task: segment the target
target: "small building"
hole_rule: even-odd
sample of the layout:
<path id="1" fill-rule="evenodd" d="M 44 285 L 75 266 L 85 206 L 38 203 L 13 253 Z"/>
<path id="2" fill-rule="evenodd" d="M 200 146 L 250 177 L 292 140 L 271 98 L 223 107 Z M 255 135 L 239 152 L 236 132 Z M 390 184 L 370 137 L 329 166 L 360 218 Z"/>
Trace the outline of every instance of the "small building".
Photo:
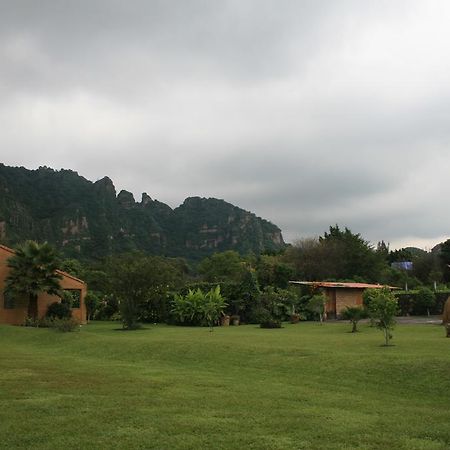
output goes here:
<path id="1" fill-rule="evenodd" d="M 374 284 L 347 282 L 318 282 L 296 281 L 290 281 L 291 284 L 304 285 L 309 286 L 313 289 L 318 289 L 322 290 L 328 299 L 325 310 L 327 318 L 332 319 L 339 318 L 342 311 L 347 307 L 363 306 L 363 292 L 367 289 L 379 289 L 387 286 L 378 284 Z M 396 288 L 388 286 L 391 290 Z"/>
<path id="2" fill-rule="evenodd" d="M 0 324 L 4 324 L 23 325 L 27 317 L 27 313 L 28 299 L 23 301 L 18 301 L 5 295 L 5 281 L 10 270 L 7 264 L 7 260 L 15 254 L 14 250 L 0 244 Z M 57 273 L 62 276 L 60 283 L 61 289 L 69 292 L 73 299 L 72 308 L 72 317 L 80 321 L 80 323 L 86 323 L 86 309 L 84 301 L 87 290 L 87 286 L 85 282 L 65 272 L 57 270 Z M 61 301 L 60 297 L 44 293 L 38 295 L 38 318 L 44 317 L 47 311 L 48 306 L 52 303 Z"/>

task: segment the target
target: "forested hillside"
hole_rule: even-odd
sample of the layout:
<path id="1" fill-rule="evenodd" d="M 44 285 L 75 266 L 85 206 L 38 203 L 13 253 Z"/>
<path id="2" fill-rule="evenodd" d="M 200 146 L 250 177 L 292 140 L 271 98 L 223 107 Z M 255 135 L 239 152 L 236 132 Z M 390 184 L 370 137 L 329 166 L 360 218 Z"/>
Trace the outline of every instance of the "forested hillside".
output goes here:
<path id="1" fill-rule="evenodd" d="M 229 203 L 219 199 L 194 197 L 186 199 L 182 205 L 174 209 L 144 193 L 138 203 L 130 192 L 122 191 L 117 194 L 113 183 L 107 176 L 93 183 L 71 170 L 57 171 L 47 167 L 31 170 L 21 167 L 8 167 L 0 163 L 0 243 L 11 246 L 28 239 L 52 242 L 66 257 L 96 258 L 134 250 L 138 250 L 157 255 L 179 256 L 197 260 L 217 251 L 235 250 L 241 253 L 275 251 L 282 249 L 285 245 L 279 228 L 273 224 Z"/>

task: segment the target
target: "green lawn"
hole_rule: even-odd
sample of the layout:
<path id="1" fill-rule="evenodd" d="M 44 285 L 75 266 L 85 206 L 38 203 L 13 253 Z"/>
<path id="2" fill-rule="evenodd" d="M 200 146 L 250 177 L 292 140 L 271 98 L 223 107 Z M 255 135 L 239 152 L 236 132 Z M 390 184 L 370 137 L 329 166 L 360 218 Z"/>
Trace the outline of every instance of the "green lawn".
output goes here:
<path id="1" fill-rule="evenodd" d="M 403 325 L 396 328 L 392 348 L 382 347 L 383 333 L 364 324 L 358 334 L 348 334 L 349 324 L 331 323 L 321 326 L 316 323 L 287 324 L 283 329 L 266 330 L 251 326 L 217 328 L 211 333 L 205 328 L 187 328 L 159 325 L 132 332 L 117 331 L 115 323 L 96 323 L 84 327 L 80 332 L 63 334 L 53 330 L 0 326 L 0 448 L 111 449 L 145 448 L 166 449 L 222 449 L 450 449 L 450 339 L 444 338 L 444 328 L 434 325 Z"/>

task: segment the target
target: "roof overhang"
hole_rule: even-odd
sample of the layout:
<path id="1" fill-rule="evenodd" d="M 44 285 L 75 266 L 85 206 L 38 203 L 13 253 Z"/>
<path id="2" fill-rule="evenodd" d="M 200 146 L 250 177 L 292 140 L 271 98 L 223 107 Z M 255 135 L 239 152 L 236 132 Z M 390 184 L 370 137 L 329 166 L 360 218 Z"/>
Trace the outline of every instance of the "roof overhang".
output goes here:
<path id="1" fill-rule="evenodd" d="M 318 288 L 330 288 L 353 289 L 375 289 L 388 288 L 392 290 L 400 288 L 391 286 L 378 284 L 361 283 L 349 282 L 336 282 L 314 281 L 289 281 L 289 283 L 294 284 L 310 286 Z"/>

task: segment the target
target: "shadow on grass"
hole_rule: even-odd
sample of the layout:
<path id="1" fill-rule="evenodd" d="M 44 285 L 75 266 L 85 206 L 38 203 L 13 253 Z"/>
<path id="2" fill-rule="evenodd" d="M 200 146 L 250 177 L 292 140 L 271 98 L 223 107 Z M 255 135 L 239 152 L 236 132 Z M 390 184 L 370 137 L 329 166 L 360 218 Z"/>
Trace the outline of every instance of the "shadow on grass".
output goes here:
<path id="1" fill-rule="evenodd" d="M 142 326 L 142 327 L 135 328 L 129 329 L 131 328 L 114 328 L 113 331 L 131 332 L 133 332 L 145 330 L 151 330 L 151 328 L 150 327 L 146 327 Z"/>

